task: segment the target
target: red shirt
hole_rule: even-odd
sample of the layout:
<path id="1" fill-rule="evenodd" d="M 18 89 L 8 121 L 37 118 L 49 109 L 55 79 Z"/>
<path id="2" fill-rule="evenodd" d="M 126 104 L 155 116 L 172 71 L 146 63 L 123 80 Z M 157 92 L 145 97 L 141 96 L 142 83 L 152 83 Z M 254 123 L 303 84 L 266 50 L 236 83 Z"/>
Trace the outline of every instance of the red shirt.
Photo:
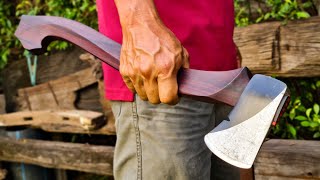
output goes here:
<path id="1" fill-rule="evenodd" d="M 229 70 L 237 68 L 235 46 L 233 40 L 234 18 L 234 13 L 233 0 L 189 0 L 185 1 L 181 0 L 154 0 L 158 12 L 165 25 L 174 33 L 188 51 L 190 56 L 190 68 L 194 69 L 216 71 Z M 99 31 L 110 38 L 120 43 L 122 42 L 122 33 L 117 10 L 115 5 L 114 0 L 97 0 Z M 126 86 L 123 81 L 118 71 L 117 71 L 105 64 L 103 64 L 106 97 L 110 100 L 133 101 L 134 96 Z"/>

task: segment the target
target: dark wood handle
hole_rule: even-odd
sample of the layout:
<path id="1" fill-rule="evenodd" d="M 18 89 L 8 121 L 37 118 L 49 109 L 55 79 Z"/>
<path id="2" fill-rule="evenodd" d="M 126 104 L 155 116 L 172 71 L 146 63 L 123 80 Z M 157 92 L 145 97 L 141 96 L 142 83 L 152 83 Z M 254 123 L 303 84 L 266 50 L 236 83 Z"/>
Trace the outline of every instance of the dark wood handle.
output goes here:
<path id="1" fill-rule="evenodd" d="M 89 27 L 78 22 L 59 17 L 43 16 L 22 16 L 20 23 L 15 33 L 16 37 L 20 40 L 24 48 L 36 54 L 41 54 L 45 52 L 50 42 L 58 39 L 62 39 L 70 42 L 80 47 L 116 69 L 119 69 L 119 62 L 121 45 Z M 189 69 L 182 69 L 178 76 L 179 88 L 179 94 L 185 96 L 189 96 L 196 99 L 208 102 L 219 102 L 234 106 L 238 100 L 247 83 L 248 83 L 251 77 L 250 71 L 246 68 L 240 68 L 229 71 L 204 71 Z"/>

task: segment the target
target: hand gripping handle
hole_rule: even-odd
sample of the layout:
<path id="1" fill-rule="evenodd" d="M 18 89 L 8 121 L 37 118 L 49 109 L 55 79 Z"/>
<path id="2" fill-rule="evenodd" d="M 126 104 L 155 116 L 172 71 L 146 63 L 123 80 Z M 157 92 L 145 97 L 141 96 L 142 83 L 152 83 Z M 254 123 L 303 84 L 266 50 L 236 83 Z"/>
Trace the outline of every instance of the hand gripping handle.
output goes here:
<path id="1" fill-rule="evenodd" d="M 89 27 L 78 22 L 59 17 L 45 16 L 22 16 L 20 23 L 15 33 L 16 37 L 20 40 L 24 48 L 36 54 L 41 54 L 45 52 L 51 41 L 62 39 L 68 41 L 82 48 L 114 68 L 119 70 L 119 62 L 121 45 Z M 179 90 L 179 94 L 183 96 L 188 96 L 194 99 L 209 102 L 219 102 L 234 106 L 238 100 L 247 83 L 248 83 L 251 77 L 250 71 L 246 68 L 240 68 L 235 70 L 225 71 L 205 71 L 189 69 L 181 69 L 178 76 Z"/>

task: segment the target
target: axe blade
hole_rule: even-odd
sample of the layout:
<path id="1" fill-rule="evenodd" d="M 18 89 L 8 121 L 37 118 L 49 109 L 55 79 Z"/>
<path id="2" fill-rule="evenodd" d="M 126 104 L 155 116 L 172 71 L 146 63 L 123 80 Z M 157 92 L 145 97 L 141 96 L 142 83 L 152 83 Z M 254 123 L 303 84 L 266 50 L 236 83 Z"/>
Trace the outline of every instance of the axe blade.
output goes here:
<path id="1" fill-rule="evenodd" d="M 240 97 L 236 105 L 228 116 L 228 120 L 221 121 L 221 123 L 205 136 L 204 140 L 209 149 L 216 155 L 223 160 L 235 166 L 242 168 L 250 168 L 252 165 L 273 121 L 278 118 L 280 111 L 284 105 L 288 95 L 287 87 L 283 82 L 267 76 L 261 75 L 255 75 L 250 81 Z"/>

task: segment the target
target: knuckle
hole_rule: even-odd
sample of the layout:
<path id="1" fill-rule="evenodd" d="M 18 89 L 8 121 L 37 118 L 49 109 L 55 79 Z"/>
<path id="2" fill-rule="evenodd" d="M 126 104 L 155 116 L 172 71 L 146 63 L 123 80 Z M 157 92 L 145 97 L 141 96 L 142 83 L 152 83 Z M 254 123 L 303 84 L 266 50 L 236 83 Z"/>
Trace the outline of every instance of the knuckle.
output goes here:
<path id="1" fill-rule="evenodd" d="M 147 79 L 148 79 L 150 78 L 153 71 L 154 70 L 153 67 L 152 63 L 148 62 L 143 62 L 145 63 L 141 63 L 140 66 L 140 72 L 143 77 Z"/>

